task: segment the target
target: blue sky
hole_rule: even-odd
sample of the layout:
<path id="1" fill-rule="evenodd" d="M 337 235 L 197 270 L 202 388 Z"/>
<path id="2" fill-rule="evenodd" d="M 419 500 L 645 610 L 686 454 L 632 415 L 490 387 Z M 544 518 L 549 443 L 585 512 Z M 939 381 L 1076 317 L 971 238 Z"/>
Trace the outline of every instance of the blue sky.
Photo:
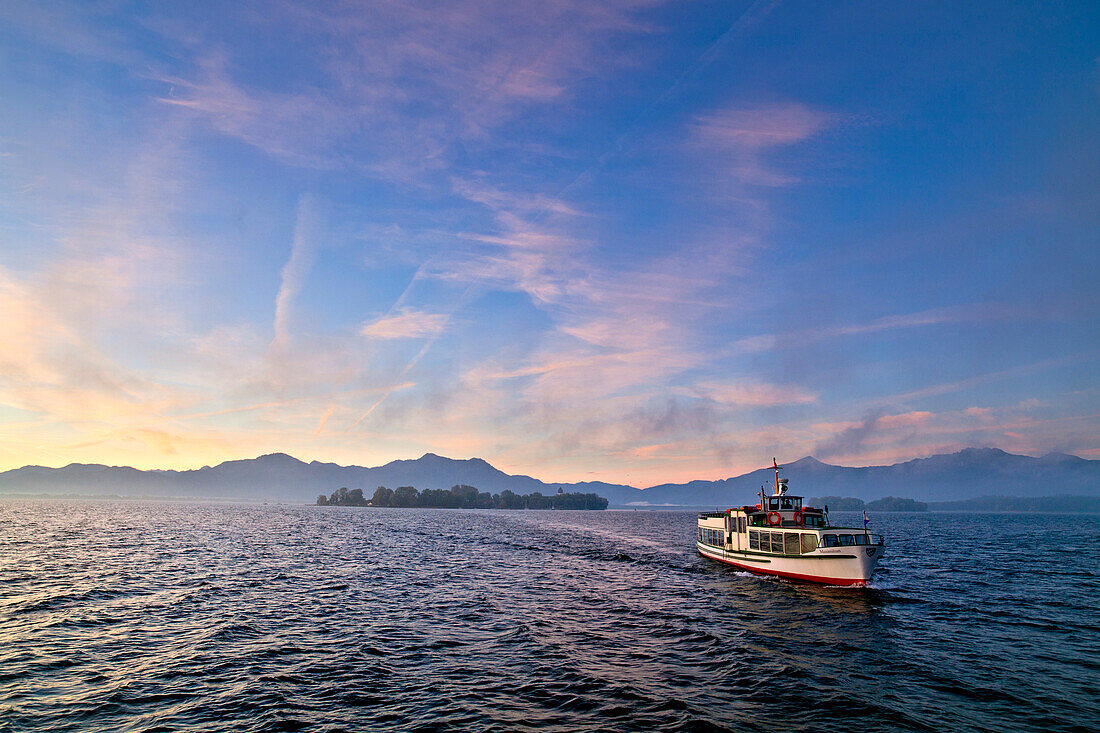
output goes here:
<path id="1" fill-rule="evenodd" d="M 316 460 L 371 465 L 427 453 L 483 457 L 503 469 L 555 480 L 612 480 L 640 485 L 726 475 L 805 455 L 848 465 L 887 463 L 977 445 L 1036 455 L 1055 450 L 1099 458 L 1100 268 L 1100 10 L 1095 3 L 684 3 L 563 1 L 535 3 L 3 3 L 0 17 L 0 467 L 96 462 L 188 468 L 277 450 Z"/>

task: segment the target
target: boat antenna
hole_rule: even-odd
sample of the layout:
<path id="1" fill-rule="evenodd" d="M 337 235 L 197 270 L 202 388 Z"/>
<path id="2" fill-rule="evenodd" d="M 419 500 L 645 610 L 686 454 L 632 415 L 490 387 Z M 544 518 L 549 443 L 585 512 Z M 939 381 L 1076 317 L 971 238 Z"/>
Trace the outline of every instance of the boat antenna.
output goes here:
<path id="1" fill-rule="evenodd" d="M 775 492 L 777 496 L 780 495 L 780 485 L 779 472 L 780 468 L 777 463 L 775 457 L 773 457 L 773 468 L 775 472 L 775 482 L 776 490 Z"/>

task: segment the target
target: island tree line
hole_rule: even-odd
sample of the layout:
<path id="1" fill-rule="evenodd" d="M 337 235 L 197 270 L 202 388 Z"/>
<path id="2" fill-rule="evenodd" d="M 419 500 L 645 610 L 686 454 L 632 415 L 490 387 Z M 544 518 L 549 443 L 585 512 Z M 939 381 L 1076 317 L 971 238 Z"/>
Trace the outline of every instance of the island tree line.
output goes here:
<path id="1" fill-rule="evenodd" d="M 475 487 L 467 485 L 455 485 L 450 490 L 428 489 L 421 492 L 409 485 L 392 490 L 380 485 L 368 500 L 361 489 L 349 489 L 342 487 L 327 497 L 323 495 L 318 496 L 316 505 L 327 506 L 423 507 L 436 508 L 495 509 L 544 509 L 605 510 L 608 505 L 608 500 L 593 493 L 566 493 L 559 489 L 559 493 L 547 496 L 537 492 L 525 495 L 519 495 L 507 489 L 497 494 L 481 492 Z"/>

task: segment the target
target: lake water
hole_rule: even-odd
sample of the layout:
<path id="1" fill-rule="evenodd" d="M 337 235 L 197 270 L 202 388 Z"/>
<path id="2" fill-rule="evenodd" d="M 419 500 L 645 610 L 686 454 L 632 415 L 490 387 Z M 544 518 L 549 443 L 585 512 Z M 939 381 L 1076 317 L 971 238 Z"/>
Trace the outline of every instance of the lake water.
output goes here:
<path id="1" fill-rule="evenodd" d="M 940 514 L 876 514 L 871 529 L 887 536 L 887 555 L 868 590 L 825 588 L 752 577 L 694 554 L 695 514 L 683 512 L 513 512 L 120 502 L 0 502 L 0 731 L 338 731 L 342 730 L 661 731 L 1100 730 L 1100 516 Z"/>

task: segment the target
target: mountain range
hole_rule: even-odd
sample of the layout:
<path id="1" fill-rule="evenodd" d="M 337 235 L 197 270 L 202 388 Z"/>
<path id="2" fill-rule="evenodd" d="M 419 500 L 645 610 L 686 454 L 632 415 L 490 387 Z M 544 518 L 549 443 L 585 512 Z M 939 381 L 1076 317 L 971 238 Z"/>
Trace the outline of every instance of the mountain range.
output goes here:
<path id="1" fill-rule="evenodd" d="M 0 473 L 0 495 L 108 495 L 185 498 L 311 501 L 340 487 L 361 488 L 369 496 L 377 486 L 446 489 L 464 483 L 495 494 L 507 489 L 517 493 L 593 492 L 608 499 L 613 506 L 716 506 L 754 503 L 755 492 L 775 481 L 770 467 L 722 480 L 657 485 L 645 489 L 601 482 L 548 483 L 529 476 L 505 474 L 480 458 L 456 460 L 429 453 L 416 460 L 396 460 L 379 467 L 346 466 L 315 461 L 307 463 L 280 452 L 251 459 L 230 461 L 194 470 L 147 470 L 91 464 L 73 464 L 60 468 L 29 466 Z M 974 448 L 886 466 L 852 467 L 829 465 L 808 456 L 785 466 L 782 475 L 789 479 L 791 494 L 808 497 L 849 496 L 870 500 L 892 496 L 928 501 L 948 501 L 990 496 L 1038 497 L 1060 495 L 1100 496 L 1100 462 L 1054 452 L 1038 458 L 1012 454 L 993 448 Z"/>

